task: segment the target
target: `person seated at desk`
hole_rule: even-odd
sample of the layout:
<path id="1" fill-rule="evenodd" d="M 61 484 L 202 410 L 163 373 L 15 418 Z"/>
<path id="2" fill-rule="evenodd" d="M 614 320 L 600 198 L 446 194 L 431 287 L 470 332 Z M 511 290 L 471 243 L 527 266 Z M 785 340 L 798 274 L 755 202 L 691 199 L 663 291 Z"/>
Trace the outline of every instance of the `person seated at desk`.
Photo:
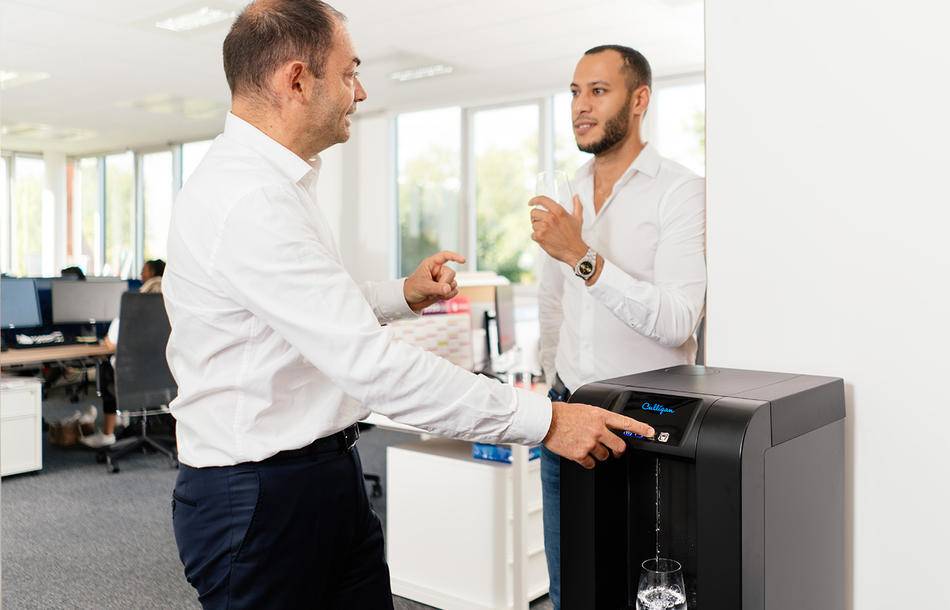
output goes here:
<path id="1" fill-rule="evenodd" d="M 99 384 L 103 407 L 103 423 L 102 430 L 92 435 L 83 437 L 80 441 L 87 446 L 94 448 L 102 448 L 116 443 L 115 432 L 117 414 L 117 405 L 114 390 L 114 373 L 115 356 L 111 357 L 109 362 L 102 364 L 99 371 L 100 379 Z M 143 293 L 161 293 L 161 283 L 166 263 L 160 259 L 145 261 L 140 276 L 143 283 L 138 292 Z M 119 329 L 119 317 L 111 322 L 104 344 L 114 349 L 117 345 Z"/>

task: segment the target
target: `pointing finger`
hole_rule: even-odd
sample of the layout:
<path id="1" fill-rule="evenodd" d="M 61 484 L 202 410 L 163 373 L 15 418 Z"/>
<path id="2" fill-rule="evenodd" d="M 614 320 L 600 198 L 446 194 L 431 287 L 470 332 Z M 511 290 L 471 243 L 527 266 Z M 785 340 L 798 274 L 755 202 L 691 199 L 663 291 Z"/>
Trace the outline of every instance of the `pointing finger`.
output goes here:
<path id="1" fill-rule="evenodd" d="M 617 430 L 629 431 L 647 437 L 653 437 L 655 433 L 654 429 L 649 425 L 616 413 L 608 412 L 604 423 L 610 428 Z"/>

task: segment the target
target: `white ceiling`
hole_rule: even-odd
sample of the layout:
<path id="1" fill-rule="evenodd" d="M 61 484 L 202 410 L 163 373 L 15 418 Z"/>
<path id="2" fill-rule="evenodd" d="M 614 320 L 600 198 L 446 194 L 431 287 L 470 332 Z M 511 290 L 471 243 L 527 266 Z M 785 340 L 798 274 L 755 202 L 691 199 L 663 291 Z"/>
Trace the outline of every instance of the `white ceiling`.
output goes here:
<path id="1" fill-rule="evenodd" d="M 54 150 L 72 154 L 118 150 L 207 137 L 218 133 L 230 99 L 221 64 L 221 45 L 229 24 L 224 23 L 189 33 L 172 33 L 153 27 L 156 20 L 205 6 L 239 10 L 247 2 L 235 0 L 0 0 L 0 70 L 50 73 L 49 79 L 0 91 L 0 123 L 9 130 L 31 124 L 49 125 L 56 135 L 79 129 L 78 139 L 6 135 L 0 143 L 5 150 L 33 151 Z M 578 57 L 588 47 L 606 43 L 628 44 L 640 50 L 650 59 L 657 77 L 699 71 L 703 65 L 703 4 L 699 0 L 339 0 L 332 4 L 347 15 L 350 32 L 363 62 L 360 73 L 370 96 L 359 112 L 414 108 L 497 99 L 566 88 Z M 446 62 L 456 69 L 449 75 L 402 83 L 389 80 L 390 71 Z M 143 109 L 149 100 L 167 109 L 165 115 Z"/>

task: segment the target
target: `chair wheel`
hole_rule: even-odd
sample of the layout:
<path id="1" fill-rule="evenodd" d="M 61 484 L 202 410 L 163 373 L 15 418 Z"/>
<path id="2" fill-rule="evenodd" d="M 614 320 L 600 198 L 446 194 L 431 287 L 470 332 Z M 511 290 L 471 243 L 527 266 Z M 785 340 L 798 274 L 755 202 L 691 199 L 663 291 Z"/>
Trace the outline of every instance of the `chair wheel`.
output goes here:
<path id="1" fill-rule="evenodd" d="M 115 474 L 119 472 L 120 470 L 119 466 L 117 465 L 111 465 L 113 466 L 109 467 L 109 471 L 111 474 Z"/>

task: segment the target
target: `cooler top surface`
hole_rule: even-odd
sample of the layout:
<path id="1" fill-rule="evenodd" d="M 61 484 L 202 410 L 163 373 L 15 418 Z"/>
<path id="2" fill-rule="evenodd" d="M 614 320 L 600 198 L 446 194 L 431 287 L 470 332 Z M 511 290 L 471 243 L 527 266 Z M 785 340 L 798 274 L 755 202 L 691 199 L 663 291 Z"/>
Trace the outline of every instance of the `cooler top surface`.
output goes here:
<path id="1" fill-rule="evenodd" d="M 604 381 L 604 383 L 662 391 L 683 392 L 713 396 L 745 398 L 764 400 L 774 400 L 800 392 L 803 388 L 819 386 L 836 381 L 834 378 L 805 375 L 686 365 L 682 365 Z"/>

